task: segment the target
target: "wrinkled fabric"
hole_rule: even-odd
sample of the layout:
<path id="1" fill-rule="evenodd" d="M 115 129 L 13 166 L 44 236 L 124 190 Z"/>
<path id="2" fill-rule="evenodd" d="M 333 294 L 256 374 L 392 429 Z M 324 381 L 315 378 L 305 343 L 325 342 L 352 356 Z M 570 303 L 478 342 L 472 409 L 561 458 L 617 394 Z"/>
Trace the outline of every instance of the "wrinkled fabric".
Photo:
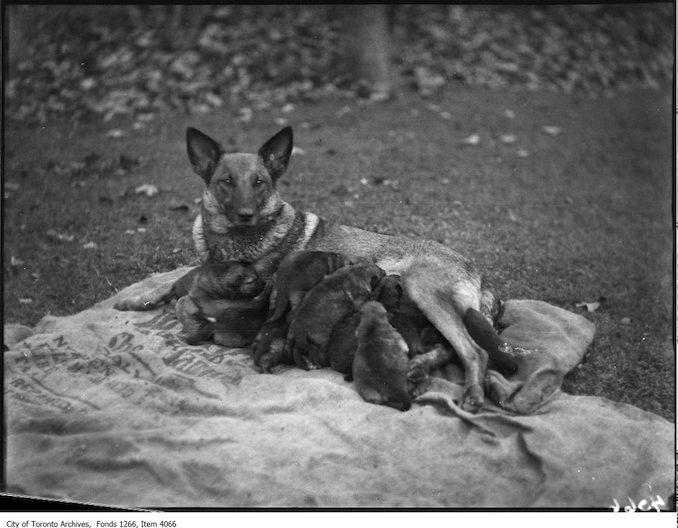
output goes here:
<path id="1" fill-rule="evenodd" d="M 666 504 L 674 489 L 674 424 L 637 408 L 596 397 L 566 395 L 556 387 L 527 415 L 510 406 L 535 379 L 531 364 L 514 378 L 506 409 L 489 401 L 479 415 L 468 414 L 457 405 L 462 390 L 455 365 L 440 370 L 428 389 L 406 413 L 364 402 L 342 375 L 328 369 L 309 371 L 280 366 L 273 374 L 257 374 L 248 350 L 228 349 L 215 345 L 188 346 L 180 340 L 181 326 L 171 310 L 160 308 L 147 312 L 120 312 L 111 308 L 118 297 L 139 294 L 165 281 L 177 279 L 186 269 L 152 277 L 81 313 L 65 317 L 45 317 L 26 338 L 13 344 L 4 354 L 7 431 L 6 478 L 9 492 L 83 502 L 130 507 L 515 507 L 549 507 L 608 508 L 632 500 Z M 588 343 L 576 337 L 587 325 L 567 329 L 560 313 L 533 301 L 509 301 L 503 314 L 509 324 L 502 335 L 513 344 L 541 350 L 547 363 L 566 373 L 580 360 Z M 550 327 L 556 330 L 531 343 L 528 328 Z"/>

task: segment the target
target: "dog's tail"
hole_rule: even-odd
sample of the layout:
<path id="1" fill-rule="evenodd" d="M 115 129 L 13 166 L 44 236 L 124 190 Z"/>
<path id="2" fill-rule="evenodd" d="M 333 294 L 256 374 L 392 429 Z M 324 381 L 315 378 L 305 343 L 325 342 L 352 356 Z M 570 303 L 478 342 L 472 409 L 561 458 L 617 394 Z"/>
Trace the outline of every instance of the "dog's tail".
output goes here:
<path id="1" fill-rule="evenodd" d="M 500 337 L 492 325 L 482 313 L 470 307 L 464 315 L 463 320 L 467 330 L 475 342 L 488 353 L 489 366 L 502 373 L 508 375 L 515 373 L 517 370 L 517 364 L 513 355 L 506 351 L 507 345 Z"/>

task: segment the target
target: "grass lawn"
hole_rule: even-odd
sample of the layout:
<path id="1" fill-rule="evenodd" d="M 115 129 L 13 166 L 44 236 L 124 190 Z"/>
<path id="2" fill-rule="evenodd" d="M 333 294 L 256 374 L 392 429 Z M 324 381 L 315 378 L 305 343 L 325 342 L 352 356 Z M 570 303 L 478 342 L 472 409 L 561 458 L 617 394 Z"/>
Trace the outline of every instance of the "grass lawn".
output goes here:
<path id="1" fill-rule="evenodd" d="M 295 146 L 300 147 L 280 185 L 281 195 L 296 206 L 348 224 L 384 232 L 438 240 L 473 258 L 492 281 L 500 298 L 537 298 L 577 312 L 576 303 L 604 300 L 598 309 L 584 315 L 596 324 L 597 335 L 583 363 L 565 378 L 564 390 L 570 393 L 597 395 L 639 406 L 675 421 L 675 358 L 673 340 L 672 106 L 670 89 L 630 93 L 602 99 L 535 92 L 504 92 L 462 89 L 428 98 L 406 94 L 390 102 L 362 106 L 345 100 L 298 104 L 290 113 L 278 109 L 256 113 L 250 122 L 236 122 L 237 108 L 224 108 L 207 115 L 161 114 L 138 131 L 124 118 L 93 124 L 48 123 L 36 128 L 12 120 L 5 123 L 5 156 L 3 216 L 4 322 L 33 325 L 45 314 L 61 315 L 77 312 L 150 274 L 197 262 L 190 239 L 191 222 L 197 211 L 203 183 L 190 169 L 185 152 L 185 126 L 194 125 L 234 150 L 254 151 L 286 121 L 295 128 Z M 152 197 L 134 191 L 142 184 L 156 185 L 160 192 Z M 461 141 L 476 133 L 480 141 L 472 146 Z M 111 129 L 121 129 L 123 137 L 110 137 Z M 542 126 L 560 127 L 547 134 Z"/>

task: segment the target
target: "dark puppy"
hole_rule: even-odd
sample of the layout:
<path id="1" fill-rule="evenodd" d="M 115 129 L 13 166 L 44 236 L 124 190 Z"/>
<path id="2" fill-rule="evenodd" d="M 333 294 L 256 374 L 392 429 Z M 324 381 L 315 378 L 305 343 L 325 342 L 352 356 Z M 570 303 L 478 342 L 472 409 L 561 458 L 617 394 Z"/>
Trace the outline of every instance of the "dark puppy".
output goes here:
<path id="1" fill-rule="evenodd" d="M 249 346 L 254 340 L 268 317 L 271 287 L 270 285 L 255 298 L 245 302 L 245 304 L 230 305 L 220 304 L 209 298 L 205 305 L 202 298 L 193 299 L 200 315 L 209 322 L 202 325 L 197 332 L 187 338 L 188 344 L 194 344 L 211 339 L 217 344 L 228 347 L 241 348 Z M 218 310 L 214 311 L 217 306 Z"/>
<path id="2" fill-rule="evenodd" d="M 331 332 L 327 346 L 327 354 L 330 367 L 335 370 L 346 375 L 344 379 L 347 381 L 352 381 L 352 371 L 353 363 L 358 344 L 356 332 L 361 316 L 360 310 L 354 307 L 354 310 L 346 314 L 336 323 Z"/>
<path id="3" fill-rule="evenodd" d="M 385 272 L 375 264 L 354 264 L 342 268 L 328 276 L 310 290 L 301 303 L 292 314 L 285 350 L 291 352 L 296 364 L 307 370 L 329 366 L 326 347 L 333 328 L 340 319 L 368 300 L 373 289 Z"/>
<path id="4" fill-rule="evenodd" d="M 271 299 L 271 309 L 269 317 L 255 340 L 253 347 L 254 364 L 264 372 L 270 372 L 271 368 L 277 364 L 293 362 L 291 357 L 284 356 L 284 347 L 289 327 L 286 316 L 296 309 L 308 291 L 325 277 L 349 263 L 342 255 L 334 252 L 312 251 L 300 251 L 288 255 L 281 263 L 275 275 L 274 287 Z"/>
<path id="5" fill-rule="evenodd" d="M 256 337 L 253 344 L 253 355 L 255 365 L 260 368 L 262 372 L 270 372 L 273 366 L 283 363 L 288 364 L 294 364 L 292 357 L 285 355 L 285 346 L 289 325 L 284 317 L 273 321 L 270 317 L 263 325 Z"/>
<path id="6" fill-rule="evenodd" d="M 232 313 L 252 308 L 252 299 L 263 294 L 266 285 L 253 267 L 234 261 L 223 263 L 209 263 L 196 267 L 173 284 L 171 294 L 164 300 L 168 301 L 175 297 L 179 297 L 174 311 L 181 322 L 187 335 L 186 341 L 190 344 L 194 344 L 211 339 L 217 329 L 216 323 L 218 318 L 225 318 L 223 313 L 228 311 L 228 317 L 233 319 Z M 264 300 L 268 302 L 270 288 Z M 259 306 L 255 303 L 257 314 Z"/>
<path id="7" fill-rule="evenodd" d="M 388 322 L 398 331 L 408 345 L 409 357 L 422 353 L 425 349 L 420 335 L 423 327 L 427 325 L 432 327 L 413 303 L 406 298 L 399 276 L 393 274 L 382 277 L 370 296 L 370 300 L 380 302 L 387 311 Z M 352 381 L 352 367 L 357 347 L 357 338 L 355 333 L 361 318 L 360 306 L 352 313 L 346 314 L 334 327 L 327 346 L 327 352 L 331 368 L 346 375 L 345 380 Z"/>
<path id="8" fill-rule="evenodd" d="M 266 282 L 262 280 L 255 269 L 251 266 L 235 261 L 230 261 L 225 263 L 211 263 L 200 266 L 192 282 L 188 294 L 191 299 L 199 308 L 205 318 L 211 317 L 215 318 L 224 310 L 238 304 L 233 301 L 248 301 L 260 295 L 266 287 Z"/>
<path id="9" fill-rule="evenodd" d="M 390 274 L 382 278 L 372 295 L 372 299 L 381 303 L 387 311 L 390 324 L 401 334 L 408 346 L 410 358 L 423 353 L 425 348 L 421 332 L 435 330 L 433 326 L 410 298 L 406 294 L 399 275 Z"/>
<path id="10" fill-rule="evenodd" d="M 399 333 L 388 321 L 387 311 L 381 303 L 371 301 L 364 304 L 361 309 L 361 318 L 356 332 L 358 345 L 352 369 L 357 390 L 364 400 L 372 403 L 386 405 L 402 411 L 409 410 L 411 403 L 411 398 L 408 392 L 408 374 L 409 366 L 407 345 Z"/>
<path id="11" fill-rule="evenodd" d="M 275 275 L 274 292 L 272 298 L 272 313 L 270 319 L 274 321 L 280 318 L 289 311 L 293 311 L 302 300 L 308 291 L 325 277 L 349 263 L 341 254 L 333 252 L 313 251 L 299 251 L 288 256 L 282 261 Z"/>

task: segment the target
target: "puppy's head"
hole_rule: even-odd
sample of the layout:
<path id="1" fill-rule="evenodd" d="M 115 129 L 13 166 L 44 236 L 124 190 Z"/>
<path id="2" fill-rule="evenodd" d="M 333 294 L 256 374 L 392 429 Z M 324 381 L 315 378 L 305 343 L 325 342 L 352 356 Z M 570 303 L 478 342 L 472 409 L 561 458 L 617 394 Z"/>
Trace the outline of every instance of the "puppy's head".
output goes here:
<path id="1" fill-rule="evenodd" d="M 394 313 L 399 310 L 401 301 L 403 294 L 403 289 L 400 276 L 392 274 L 383 277 L 373 290 L 371 298 L 383 304 L 387 311 Z"/>
<path id="2" fill-rule="evenodd" d="M 189 127 L 186 134 L 188 156 L 193 169 L 204 181 L 207 187 L 203 197 L 203 211 L 210 219 L 210 227 L 218 232 L 234 226 L 257 226 L 262 219 L 278 210 L 280 201 L 275 187 L 278 179 L 287 169 L 293 146 L 293 136 L 291 127 L 284 128 L 264 143 L 256 154 L 250 153 L 227 153 L 219 143 L 210 137 L 194 128 Z"/>
<path id="3" fill-rule="evenodd" d="M 201 294 L 210 299 L 223 299 L 238 300 L 254 298 L 264 290 L 266 283 L 259 275 L 254 267 L 237 261 L 230 261 L 225 263 L 211 263 L 202 266 L 200 272 L 196 278 L 192 290 L 192 295 Z"/>

